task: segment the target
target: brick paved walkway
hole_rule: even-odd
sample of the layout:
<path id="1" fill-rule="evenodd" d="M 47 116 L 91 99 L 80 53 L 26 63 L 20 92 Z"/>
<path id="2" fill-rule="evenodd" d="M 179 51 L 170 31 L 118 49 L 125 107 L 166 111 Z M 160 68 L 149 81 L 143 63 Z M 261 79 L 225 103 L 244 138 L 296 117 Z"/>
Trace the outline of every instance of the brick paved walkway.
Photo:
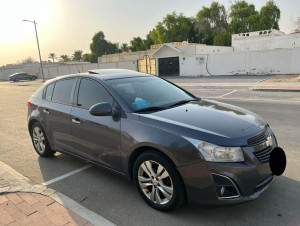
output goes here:
<path id="1" fill-rule="evenodd" d="M 66 208 L 52 199 L 46 196 L 40 194 L 32 193 L 24 193 L 18 192 L 16 193 L 8 193 L 0 195 L 0 225 L 39 225 L 37 226 L 46 225 L 69 225 L 67 226 L 76 225 L 92 225 L 82 218 L 76 214 Z"/>

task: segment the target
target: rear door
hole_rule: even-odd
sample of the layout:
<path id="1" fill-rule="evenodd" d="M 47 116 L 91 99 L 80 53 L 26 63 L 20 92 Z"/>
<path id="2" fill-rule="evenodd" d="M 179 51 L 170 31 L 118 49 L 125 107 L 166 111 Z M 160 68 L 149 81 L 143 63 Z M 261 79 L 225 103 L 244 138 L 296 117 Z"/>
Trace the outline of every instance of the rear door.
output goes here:
<path id="1" fill-rule="evenodd" d="M 68 79 L 59 80 L 47 86 L 45 92 L 45 98 L 42 105 L 43 124 L 45 124 L 44 128 L 45 128 L 47 136 L 51 146 L 57 149 L 71 151 L 72 139 L 70 125 L 70 120 L 71 106 L 77 79 L 75 78 L 70 78 Z"/>
<path id="2" fill-rule="evenodd" d="M 111 116 L 94 116 L 89 113 L 89 108 L 95 104 L 103 102 L 109 102 L 113 107 L 117 107 L 117 103 L 101 84 L 96 81 L 91 79 L 83 78 L 80 82 L 75 96 L 74 105 L 71 114 L 71 127 L 73 138 L 73 149 L 77 154 L 85 157 L 116 170 L 121 171 L 122 169 L 122 159 L 120 145 L 121 140 L 120 129 L 121 124 L 120 119 L 116 119 Z"/>

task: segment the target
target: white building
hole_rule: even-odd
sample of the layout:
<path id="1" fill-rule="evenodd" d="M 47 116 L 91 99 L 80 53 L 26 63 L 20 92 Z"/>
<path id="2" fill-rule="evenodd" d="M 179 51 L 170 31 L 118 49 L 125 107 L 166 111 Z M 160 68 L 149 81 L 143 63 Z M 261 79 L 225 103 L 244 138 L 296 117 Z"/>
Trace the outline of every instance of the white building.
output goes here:
<path id="1" fill-rule="evenodd" d="M 162 45 L 152 45 L 150 50 L 137 52 L 107 55 L 98 58 L 99 68 L 121 68 L 135 70 L 158 75 L 159 76 L 169 76 L 173 75 L 188 76 L 230 75 L 243 74 L 296 74 L 300 73 L 300 33 L 286 34 L 277 30 L 265 30 L 259 31 L 232 35 L 232 47 L 214 46 L 184 42 L 166 43 Z"/>
<path id="2" fill-rule="evenodd" d="M 232 35 L 232 45 L 234 49 L 234 52 L 259 51 L 266 50 L 282 49 L 286 49 L 291 48 L 300 47 L 300 33 L 288 34 L 287 35 L 283 32 L 274 29 L 272 30 L 268 30 L 253 32 L 237 34 Z"/>

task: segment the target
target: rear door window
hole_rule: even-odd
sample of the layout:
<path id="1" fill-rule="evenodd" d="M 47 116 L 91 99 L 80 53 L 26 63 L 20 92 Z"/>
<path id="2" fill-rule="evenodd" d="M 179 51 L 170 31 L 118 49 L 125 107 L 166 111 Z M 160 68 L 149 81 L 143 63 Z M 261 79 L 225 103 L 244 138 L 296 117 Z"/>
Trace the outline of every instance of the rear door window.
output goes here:
<path id="1" fill-rule="evenodd" d="M 48 85 L 46 89 L 45 95 L 45 99 L 49 101 L 51 101 L 52 97 L 52 95 L 55 83 L 51 83 L 53 84 Z"/>
<path id="2" fill-rule="evenodd" d="M 57 81 L 55 85 L 52 97 L 52 101 L 55 102 L 65 104 L 70 104 L 71 102 L 71 94 L 75 79 L 67 79 L 65 80 Z"/>
<path id="3" fill-rule="evenodd" d="M 79 89 L 78 94 L 77 106 L 80 106 L 82 108 L 88 109 L 95 104 L 103 102 L 111 103 L 109 104 L 113 105 L 113 99 L 111 96 L 101 85 L 94 81 L 87 79 L 82 79 L 80 85 Z"/>

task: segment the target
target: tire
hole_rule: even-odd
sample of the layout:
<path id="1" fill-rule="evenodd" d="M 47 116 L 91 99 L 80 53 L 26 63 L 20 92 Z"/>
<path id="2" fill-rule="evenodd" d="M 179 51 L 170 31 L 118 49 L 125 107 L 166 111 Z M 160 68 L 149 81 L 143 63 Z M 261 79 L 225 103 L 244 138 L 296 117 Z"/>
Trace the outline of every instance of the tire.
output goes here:
<path id="1" fill-rule="evenodd" d="M 30 133 L 33 145 L 35 149 L 35 150 L 40 156 L 45 157 L 49 157 L 54 155 L 56 153 L 50 147 L 46 134 L 40 123 L 36 122 L 31 126 L 31 128 Z"/>
<path id="2" fill-rule="evenodd" d="M 176 169 L 166 157 L 156 151 L 146 151 L 138 157 L 134 165 L 133 170 L 133 179 L 139 193 L 146 203 L 156 210 L 163 211 L 168 211 L 175 210 L 179 208 L 185 203 L 186 199 L 186 194 L 184 185 L 180 175 L 179 174 Z M 153 171 L 148 171 L 150 167 Z"/>
<path id="3" fill-rule="evenodd" d="M 14 82 L 19 82 L 19 79 L 15 79 Z"/>

